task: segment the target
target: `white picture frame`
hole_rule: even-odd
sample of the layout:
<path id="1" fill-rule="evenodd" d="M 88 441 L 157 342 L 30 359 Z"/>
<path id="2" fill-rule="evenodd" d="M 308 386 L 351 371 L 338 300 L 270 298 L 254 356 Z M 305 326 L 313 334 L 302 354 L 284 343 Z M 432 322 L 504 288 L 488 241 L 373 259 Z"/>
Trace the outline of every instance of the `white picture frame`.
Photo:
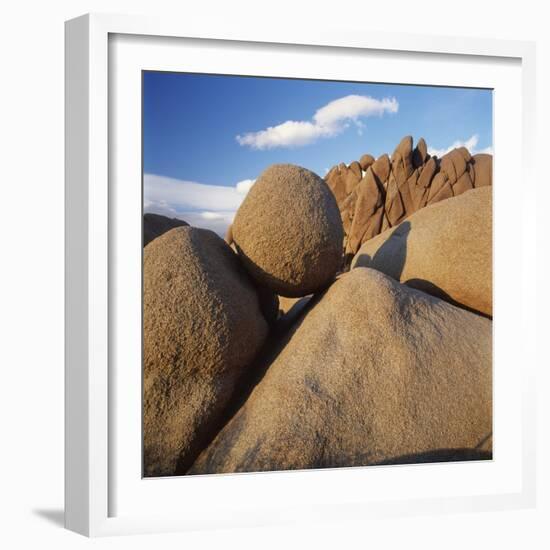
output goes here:
<path id="1" fill-rule="evenodd" d="M 182 57 L 168 52 L 193 43 L 186 61 L 207 72 L 214 71 L 200 45 L 206 42 L 212 51 L 227 50 L 226 59 L 215 63 L 239 63 L 239 48 L 246 48 L 249 75 L 261 70 L 253 64 L 256 50 L 275 64 L 285 56 L 285 74 L 306 77 L 303 63 L 293 67 L 288 58 L 307 54 L 318 60 L 309 70 L 314 72 L 324 54 L 339 55 L 343 66 L 348 56 L 385 56 L 386 65 L 405 63 L 460 67 L 457 75 L 443 72 L 437 77 L 449 84 L 496 82 L 495 93 L 503 98 L 495 108 L 495 179 L 504 190 L 511 177 L 534 188 L 532 174 L 534 142 L 535 43 L 498 40 L 407 35 L 372 32 L 332 32 L 328 29 L 272 30 L 257 28 L 243 33 L 227 28 L 222 32 L 170 19 L 112 15 L 86 15 L 66 22 L 66 381 L 65 520 L 67 529 L 89 536 L 285 523 L 296 521 L 358 520 L 364 517 L 528 507 L 535 504 L 534 376 L 536 360 L 533 342 L 536 319 L 533 288 L 529 280 L 537 251 L 528 238 L 537 221 L 525 198 L 520 205 L 496 190 L 495 232 L 496 318 L 503 320 L 495 347 L 495 403 L 495 423 L 509 423 L 511 436 L 495 437 L 495 456 L 489 471 L 468 464 L 468 478 L 489 481 L 477 491 L 459 481 L 467 465 L 433 465 L 343 469 L 328 471 L 209 476 L 180 479 L 141 480 L 132 465 L 121 469 L 119 457 L 131 457 L 132 464 L 142 459 L 136 455 L 136 436 L 142 417 L 136 417 L 135 400 L 123 403 L 113 365 L 120 365 L 116 351 L 132 340 L 112 331 L 118 320 L 111 305 L 117 298 L 117 262 L 123 263 L 121 243 L 132 237 L 120 229 L 123 218 L 132 232 L 142 212 L 134 210 L 138 190 L 112 184 L 123 176 L 134 182 L 142 167 L 134 139 L 120 139 L 114 153 L 111 142 L 126 134 L 135 136 L 135 102 L 142 90 L 133 90 L 132 80 L 143 63 L 154 69 L 161 54 L 166 67 L 178 67 Z M 516 264 L 499 279 L 500 233 L 515 203 L 522 232 L 510 237 Z M 179 507 L 172 513 L 155 505 L 155 499 L 171 503 L 179 491 Z M 384 486 L 409 484 L 409 490 L 382 498 Z M 509 277 L 520 278 L 515 297 L 504 300 Z M 117 93 L 129 94 L 124 109 L 116 113 Z M 447 494 L 443 480 L 456 476 L 458 486 Z M 420 72 L 402 79 L 408 83 L 427 83 Z M 499 342 L 509 341 L 514 328 L 517 334 L 509 349 L 499 349 Z M 126 70 L 126 91 L 116 76 Z M 243 494 L 242 502 L 230 501 L 228 495 Z M 368 477 L 369 494 L 358 489 Z M 131 376 L 133 371 L 120 367 L 120 376 Z M 504 120 L 505 101 L 509 103 L 509 121 Z M 509 159 L 505 171 L 498 157 Z M 515 90 L 521 101 L 516 105 L 511 90 Z M 141 379 L 134 380 L 135 388 L 141 389 Z M 244 500 L 257 497 L 247 508 Z M 467 74 L 463 69 L 470 63 L 473 68 Z M 198 493 L 208 496 L 201 504 Z M 122 305 L 113 308 L 119 316 Z M 212 496 L 220 501 L 212 507 Z"/>

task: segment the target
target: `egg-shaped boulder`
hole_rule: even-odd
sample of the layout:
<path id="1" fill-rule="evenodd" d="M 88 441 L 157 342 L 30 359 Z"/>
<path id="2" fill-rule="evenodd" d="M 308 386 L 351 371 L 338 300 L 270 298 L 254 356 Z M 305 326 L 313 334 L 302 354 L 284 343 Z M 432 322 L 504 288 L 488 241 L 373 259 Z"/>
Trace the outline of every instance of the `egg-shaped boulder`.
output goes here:
<path id="1" fill-rule="evenodd" d="M 224 241 L 212 231 L 189 227 L 180 227 L 169 231 L 144 247 L 143 270 L 143 422 L 144 472 L 146 476 L 163 476 L 183 473 L 219 428 L 220 419 L 229 401 L 236 391 L 239 381 L 264 343 L 268 330 L 254 285 L 240 264 L 238 257 Z"/>
<path id="2" fill-rule="evenodd" d="M 286 297 L 298 297 L 317 292 L 327 286 L 333 279 L 341 265 L 342 257 L 343 227 L 338 207 L 333 194 L 323 179 L 305 168 L 288 164 L 279 164 L 268 167 L 256 181 L 238 210 L 232 226 L 233 238 L 243 264 L 254 279 L 259 283 Z"/>

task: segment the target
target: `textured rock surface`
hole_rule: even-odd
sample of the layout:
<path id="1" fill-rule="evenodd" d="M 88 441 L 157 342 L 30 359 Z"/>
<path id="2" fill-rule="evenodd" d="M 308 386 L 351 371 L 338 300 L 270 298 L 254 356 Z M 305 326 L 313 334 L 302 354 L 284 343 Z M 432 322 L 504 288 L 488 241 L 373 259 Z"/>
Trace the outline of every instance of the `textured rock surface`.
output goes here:
<path id="1" fill-rule="evenodd" d="M 487 186 L 492 184 L 492 155 L 486 154 L 478 154 L 473 156 L 473 164 L 475 176 L 475 186 L 478 187 Z"/>
<path id="2" fill-rule="evenodd" d="M 358 268 L 340 277 L 307 311 L 272 356 L 269 368 L 243 405 L 193 465 L 188 473 L 210 473 L 294 469 L 477 458 L 489 458 L 491 454 L 492 405 L 491 364 L 491 321 L 453 306 L 444 301 L 407 287 L 374 270 Z"/>
<path id="3" fill-rule="evenodd" d="M 340 266 L 342 259 L 343 230 L 339 210 L 333 195 L 324 181 L 314 173 L 298 166 L 281 164 L 272 166 L 263 172 L 249 192 L 237 212 L 232 227 L 233 239 L 243 264 L 254 279 L 260 284 L 283 296 L 292 297 L 302 296 L 319 291 L 331 282 Z M 348 171 L 354 174 L 357 167 Z"/>
<path id="4" fill-rule="evenodd" d="M 162 215 L 150 213 L 145 213 L 143 217 L 143 244 L 145 246 L 154 239 L 158 237 L 171 229 L 181 226 L 188 226 L 187 222 L 174 218 L 169 218 Z"/>
<path id="5" fill-rule="evenodd" d="M 422 209 L 397 226 L 364 243 L 352 262 L 352 267 L 372 267 L 408 285 L 443 298 L 451 302 L 487 315 L 492 316 L 492 187 L 481 187 Z"/>
<path id="6" fill-rule="evenodd" d="M 381 183 L 383 183 L 385 188 L 387 184 L 391 168 L 391 162 L 388 155 L 384 154 L 378 158 L 372 166 L 373 171 Z"/>
<path id="7" fill-rule="evenodd" d="M 424 139 L 420 138 L 413 152 L 413 157 L 412 159 L 414 168 L 417 168 L 421 166 L 428 160 L 427 145 Z"/>
<path id="8" fill-rule="evenodd" d="M 341 163 L 330 170 L 325 179 L 336 198 L 339 205 L 345 199 L 361 179 L 361 174 L 354 170 L 342 163 Z"/>
<path id="9" fill-rule="evenodd" d="M 360 158 L 359 163 L 360 165 L 362 170 L 366 172 L 367 168 L 375 162 L 375 160 L 373 156 L 369 154 L 365 154 Z"/>
<path id="10" fill-rule="evenodd" d="M 335 195 L 341 215 L 345 234 L 344 245 L 347 261 L 356 254 L 361 244 L 388 229 L 397 225 L 425 206 L 463 193 L 474 188 L 492 185 L 492 155 L 482 154 L 473 156 L 463 147 L 452 150 L 440 159 L 429 155 L 426 141 L 421 137 L 414 148 L 411 135 L 401 140 L 390 159 L 386 154 L 373 161 L 373 156 L 366 154 L 358 161 L 364 172 L 358 180 L 356 162 L 351 163 L 349 167 L 343 164 L 333 167 L 324 178 Z"/>
<path id="11" fill-rule="evenodd" d="M 369 167 L 366 174 L 354 191 L 356 199 L 354 206 L 354 213 L 349 231 L 349 235 L 346 252 L 354 251 L 358 250 L 360 245 L 363 240 L 367 240 L 380 233 L 383 221 L 384 211 L 384 188 L 377 182 L 377 178 Z"/>
<path id="12" fill-rule="evenodd" d="M 263 344 L 268 332 L 267 324 L 261 312 L 255 288 L 240 265 L 238 257 L 221 238 L 211 231 L 188 227 L 173 229 L 150 243 L 144 248 L 143 335 L 144 340 L 143 405 L 144 466 L 146 476 L 170 475 L 184 471 L 219 427 L 218 422 L 242 375 Z"/>
<path id="13" fill-rule="evenodd" d="M 256 291 L 259 299 L 260 307 L 266 321 L 271 325 L 277 321 L 279 310 L 279 301 L 278 297 L 274 292 L 267 288 L 257 284 L 254 280 Z M 232 225 L 229 225 L 224 237 L 225 242 L 229 245 L 235 253 L 239 253 L 233 240 L 232 229 Z"/>

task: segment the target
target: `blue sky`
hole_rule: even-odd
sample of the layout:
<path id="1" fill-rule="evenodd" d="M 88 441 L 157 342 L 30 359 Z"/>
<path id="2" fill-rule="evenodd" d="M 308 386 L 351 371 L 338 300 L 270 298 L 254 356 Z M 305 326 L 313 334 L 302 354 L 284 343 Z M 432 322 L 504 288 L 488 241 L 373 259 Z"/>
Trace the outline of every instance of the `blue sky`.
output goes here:
<path id="1" fill-rule="evenodd" d="M 249 77 L 153 72 L 145 72 L 143 79 L 143 126 L 144 204 L 145 210 L 183 219 L 194 225 L 211 228 L 221 234 L 228 225 L 254 179 L 269 165 L 275 163 L 295 163 L 322 175 L 334 164 L 356 160 L 365 152 L 377 156 L 386 152 L 391 154 L 402 137 L 409 134 L 416 140 L 423 136 L 432 152 L 442 154 L 452 146 L 466 144 L 471 152 L 492 151 L 492 92 L 487 90 Z"/>

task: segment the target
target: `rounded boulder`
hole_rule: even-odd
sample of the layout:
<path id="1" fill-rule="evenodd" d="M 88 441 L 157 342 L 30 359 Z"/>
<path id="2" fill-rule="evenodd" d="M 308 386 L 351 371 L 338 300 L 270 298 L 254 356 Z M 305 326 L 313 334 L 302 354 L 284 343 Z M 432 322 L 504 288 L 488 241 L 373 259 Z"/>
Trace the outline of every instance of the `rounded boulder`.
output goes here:
<path id="1" fill-rule="evenodd" d="M 342 244 L 344 235 L 340 213 L 334 196 L 325 181 L 311 171 L 295 165 L 280 164 L 270 166 L 258 178 L 238 210 L 232 227 L 233 238 L 244 266 L 257 282 L 286 297 L 299 297 L 322 290 L 333 280 L 342 263 Z"/>
<path id="2" fill-rule="evenodd" d="M 146 476 L 171 475 L 184 472 L 217 429 L 226 406 L 238 387 L 239 381 L 267 338 L 268 329 L 254 285 L 240 265 L 238 257 L 220 237 L 208 230 L 189 227 L 180 227 L 169 231 L 145 247 L 143 263 L 143 420 L 144 468 Z"/>

